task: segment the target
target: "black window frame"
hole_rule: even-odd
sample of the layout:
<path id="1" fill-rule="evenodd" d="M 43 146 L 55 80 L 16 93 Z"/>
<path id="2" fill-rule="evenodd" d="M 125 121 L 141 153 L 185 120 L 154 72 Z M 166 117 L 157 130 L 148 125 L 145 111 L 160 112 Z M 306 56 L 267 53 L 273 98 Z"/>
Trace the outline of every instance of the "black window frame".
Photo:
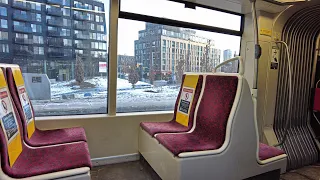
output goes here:
<path id="1" fill-rule="evenodd" d="M 170 19 L 166 18 L 161 18 L 153 16 L 145 15 L 134 13 L 129 12 L 121 11 L 121 0 L 119 0 L 119 18 L 124 19 L 140 21 L 157 24 L 172 26 L 184 28 L 188 28 L 198 30 L 208 31 L 211 32 L 224 34 L 238 36 L 242 37 L 244 29 L 244 14 L 230 11 L 214 7 L 204 5 L 196 3 L 183 1 L 181 0 L 168 0 L 166 1 L 170 1 L 184 4 L 186 8 L 187 7 L 192 8 L 199 7 L 231 14 L 236 15 L 241 17 L 240 27 L 240 31 L 234 30 L 206 25 L 194 23 L 175 20 Z"/>

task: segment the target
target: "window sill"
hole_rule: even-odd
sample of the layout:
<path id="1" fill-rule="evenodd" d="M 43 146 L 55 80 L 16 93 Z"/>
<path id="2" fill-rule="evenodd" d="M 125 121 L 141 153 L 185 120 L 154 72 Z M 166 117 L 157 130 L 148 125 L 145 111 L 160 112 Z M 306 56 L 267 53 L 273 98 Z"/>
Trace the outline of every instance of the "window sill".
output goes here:
<path id="1" fill-rule="evenodd" d="M 172 111 L 154 111 L 152 112 L 138 112 L 122 113 L 118 113 L 114 116 L 113 116 L 106 114 L 99 114 L 85 115 L 81 115 L 63 116 L 53 116 L 37 117 L 35 118 L 37 122 L 38 121 L 55 120 L 75 120 L 79 119 L 84 120 L 101 119 L 124 118 L 141 116 L 156 116 L 154 115 L 162 116 L 173 115 L 174 112 Z"/>

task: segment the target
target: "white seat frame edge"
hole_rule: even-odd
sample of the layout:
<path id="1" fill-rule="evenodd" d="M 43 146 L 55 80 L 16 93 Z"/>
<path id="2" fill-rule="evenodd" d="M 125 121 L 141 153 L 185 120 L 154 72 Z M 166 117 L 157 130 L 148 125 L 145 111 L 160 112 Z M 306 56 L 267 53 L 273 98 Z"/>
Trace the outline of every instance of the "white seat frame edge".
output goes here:
<path id="1" fill-rule="evenodd" d="M 262 161 L 259 160 L 259 144 L 257 128 L 257 123 L 254 119 L 253 103 L 248 83 L 243 77 L 239 75 L 239 79 L 237 93 L 235 103 L 234 103 L 228 120 L 226 138 L 222 147 L 217 150 L 181 153 L 176 157 L 156 140 L 140 127 L 139 136 L 139 151 L 151 166 L 163 180 L 172 179 L 181 179 L 185 180 L 194 179 L 212 179 L 213 176 L 217 179 L 243 179 L 275 170 L 280 169 L 282 173 L 286 171 L 287 155 L 282 155 Z M 219 73 L 219 75 L 231 76 L 236 76 L 233 74 Z M 242 140 L 246 138 L 246 142 Z M 201 94 L 199 98 L 201 100 Z"/>

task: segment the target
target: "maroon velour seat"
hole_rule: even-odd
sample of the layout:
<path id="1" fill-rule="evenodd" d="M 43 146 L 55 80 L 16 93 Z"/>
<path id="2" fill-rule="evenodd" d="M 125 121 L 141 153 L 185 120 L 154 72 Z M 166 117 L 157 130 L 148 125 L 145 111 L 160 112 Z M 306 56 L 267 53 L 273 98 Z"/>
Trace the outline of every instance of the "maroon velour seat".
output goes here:
<path id="1" fill-rule="evenodd" d="M 195 92 L 194 99 L 191 106 L 189 118 L 188 126 L 184 126 L 177 122 L 176 119 L 176 113 L 179 102 L 180 97 L 185 77 L 185 75 L 183 75 L 181 87 L 176 101 L 174 111 L 174 115 L 172 120 L 168 122 L 143 122 L 140 124 L 141 128 L 145 130 L 146 132 L 152 136 L 159 133 L 178 133 L 185 132 L 189 131 L 192 127 L 193 125 L 194 113 L 196 106 L 202 87 L 203 80 L 203 76 L 199 74 L 199 77 L 197 85 Z"/>
<path id="2" fill-rule="evenodd" d="M 207 75 L 205 82 L 203 95 L 200 99 L 200 104 L 198 110 L 196 113 L 196 126 L 193 132 L 189 133 L 179 134 L 159 134 L 155 137 L 159 142 L 176 156 L 183 152 L 189 152 L 209 150 L 215 150 L 221 147 L 225 140 L 227 122 L 231 111 L 236 94 L 237 90 L 238 82 L 238 76 L 229 76 Z"/>
<path id="3" fill-rule="evenodd" d="M 275 148 L 276 147 L 269 146 L 265 144 L 261 143 L 259 143 L 259 158 L 261 161 L 265 160 L 281 155 L 285 154 L 285 152 L 283 150 Z"/>
<path id="4" fill-rule="evenodd" d="M 23 148 L 22 152 L 15 162 L 12 167 L 10 167 L 6 140 L 2 128 L 0 131 L 1 157 L 1 161 L 2 169 L 4 173 L 11 177 L 16 178 L 24 178 L 51 173 L 79 168 L 84 167 L 92 167 L 90 156 L 87 144 L 83 142 L 58 146 L 39 148 L 32 149 L 26 146 L 22 143 Z M 20 130 L 22 125 L 15 107 L 16 116 Z M 22 142 L 22 137 L 20 137 Z"/>
<path id="5" fill-rule="evenodd" d="M 88 146 L 86 142 L 80 142 L 71 144 L 56 146 L 37 148 L 31 148 L 27 146 L 23 143 L 22 122 L 20 116 L 14 103 L 9 95 L 9 100 L 12 104 L 12 112 L 14 113 L 17 120 L 18 131 L 21 131 L 18 135 L 19 140 L 21 140 L 22 144 L 22 151 L 11 168 L 9 161 L 8 147 L 6 137 L 3 129 L 0 125 L 0 148 L 1 164 L 1 168 L 5 174 L 13 178 L 25 178 L 57 172 L 87 167 L 90 168 L 92 167 Z"/>
<path id="6" fill-rule="evenodd" d="M 11 93 L 12 98 L 17 108 L 19 114 L 21 118 L 23 129 L 23 137 L 25 142 L 29 145 L 35 147 L 51 145 L 62 144 L 76 142 L 84 141 L 85 142 L 87 141 L 85 131 L 84 129 L 79 127 L 71 128 L 60 129 L 50 130 L 40 130 L 35 127 L 35 131 L 31 137 L 32 138 L 28 138 L 27 131 L 27 124 L 20 100 L 13 75 L 12 69 L 7 67 L 6 72 L 6 76 L 9 89 Z M 30 100 L 30 105 L 32 109 L 32 112 L 33 118 L 35 117 L 31 101 Z"/>

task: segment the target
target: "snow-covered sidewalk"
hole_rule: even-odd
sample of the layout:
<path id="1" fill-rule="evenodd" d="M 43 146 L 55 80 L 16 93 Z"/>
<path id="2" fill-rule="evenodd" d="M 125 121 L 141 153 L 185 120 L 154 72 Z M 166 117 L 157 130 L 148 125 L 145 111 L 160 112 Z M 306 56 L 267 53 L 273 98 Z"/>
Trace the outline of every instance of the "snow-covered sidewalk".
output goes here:
<path id="1" fill-rule="evenodd" d="M 106 113 L 107 109 L 107 89 L 108 79 L 101 77 L 94 77 L 94 78 L 85 80 L 85 82 L 94 85 L 90 88 L 80 89 L 79 87 L 70 85 L 76 81 L 62 82 L 52 84 L 51 89 L 52 96 L 51 100 L 44 101 L 42 100 L 33 100 L 32 102 L 37 116 L 71 115 L 72 114 L 93 114 Z M 153 85 L 139 81 L 135 86 L 134 90 L 128 80 L 118 78 L 117 85 L 117 112 L 135 112 L 150 111 L 173 110 L 176 98 L 179 92 L 179 86 L 171 86 L 153 87 Z"/>

